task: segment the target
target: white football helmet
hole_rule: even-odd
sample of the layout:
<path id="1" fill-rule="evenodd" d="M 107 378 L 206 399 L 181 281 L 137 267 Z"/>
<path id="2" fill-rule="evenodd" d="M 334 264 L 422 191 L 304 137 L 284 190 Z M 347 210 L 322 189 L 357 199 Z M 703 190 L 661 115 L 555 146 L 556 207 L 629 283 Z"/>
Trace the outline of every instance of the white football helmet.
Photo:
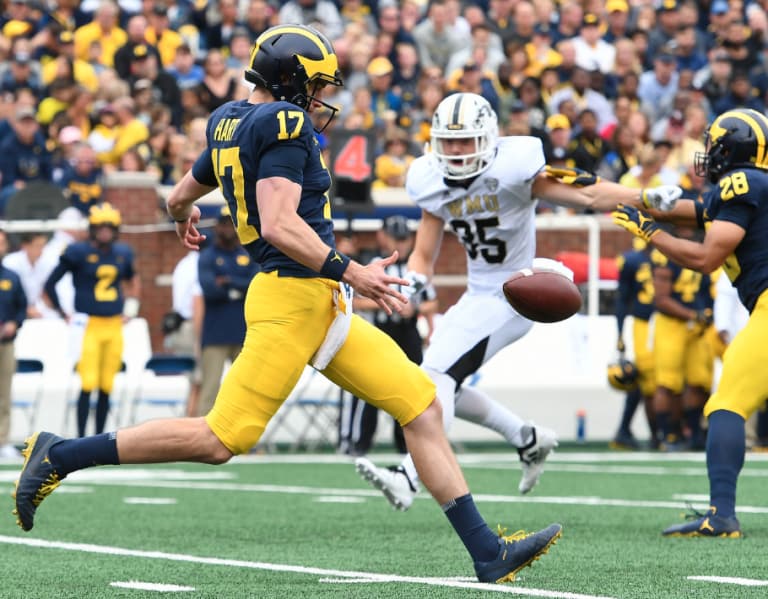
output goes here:
<path id="1" fill-rule="evenodd" d="M 496 143 L 498 136 L 498 125 L 497 116 L 486 99 L 479 95 L 471 93 L 457 93 L 448 96 L 440 102 L 433 116 L 431 131 L 431 141 L 432 153 L 443 176 L 448 179 L 459 180 L 477 176 L 489 167 L 496 151 Z M 455 156 L 445 152 L 443 140 L 473 138 L 475 142 L 474 152 Z"/>

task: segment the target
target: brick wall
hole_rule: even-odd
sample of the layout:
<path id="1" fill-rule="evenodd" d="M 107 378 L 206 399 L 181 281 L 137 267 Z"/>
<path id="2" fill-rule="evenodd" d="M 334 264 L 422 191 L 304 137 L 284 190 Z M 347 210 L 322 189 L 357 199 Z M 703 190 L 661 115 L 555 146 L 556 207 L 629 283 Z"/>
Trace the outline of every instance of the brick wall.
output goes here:
<path id="1" fill-rule="evenodd" d="M 162 317 L 171 307 L 171 291 L 168 280 L 176 263 L 185 255 L 186 251 L 180 243 L 173 229 L 153 232 L 133 232 L 139 225 L 164 225 L 168 223 L 155 182 L 151 177 L 130 173 L 125 176 L 111 177 L 107 185 L 105 199 L 115 205 L 122 215 L 124 224 L 128 226 L 121 234 L 121 239 L 132 246 L 136 253 L 136 263 L 142 284 L 142 297 L 141 314 L 149 323 L 153 351 L 163 351 L 162 334 L 160 326 Z M 537 235 L 537 257 L 553 257 L 560 251 L 586 251 L 588 235 L 586 231 L 559 230 L 538 230 Z M 436 265 L 436 273 L 446 275 L 460 275 L 465 273 L 465 256 L 463 248 L 452 234 L 444 237 L 442 249 Z M 605 257 L 614 257 L 630 246 L 629 234 L 617 228 L 602 228 L 601 233 L 601 254 Z M 455 302 L 463 291 L 463 286 L 438 286 L 438 296 L 442 312 Z M 353 236 L 359 248 L 376 248 L 375 232 L 354 232 Z"/>
<path id="2" fill-rule="evenodd" d="M 163 315 L 170 310 L 172 302 L 170 285 L 158 285 L 158 276 L 171 274 L 176 263 L 185 255 L 186 250 L 180 243 L 174 230 L 149 233 L 137 232 L 129 232 L 121 231 L 120 239 L 134 248 L 136 257 L 136 268 L 142 282 L 141 315 L 147 320 L 150 330 L 153 351 L 158 352 L 163 350 L 162 335 L 160 325 Z M 124 226 L 130 231 L 133 226 L 169 223 L 161 209 L 162 203 L 157 193 L 154 180 L 134 176 L 124 180 L 110 178 L 105 194 L 105 199 L 110 202 L 121 212 Z"/>

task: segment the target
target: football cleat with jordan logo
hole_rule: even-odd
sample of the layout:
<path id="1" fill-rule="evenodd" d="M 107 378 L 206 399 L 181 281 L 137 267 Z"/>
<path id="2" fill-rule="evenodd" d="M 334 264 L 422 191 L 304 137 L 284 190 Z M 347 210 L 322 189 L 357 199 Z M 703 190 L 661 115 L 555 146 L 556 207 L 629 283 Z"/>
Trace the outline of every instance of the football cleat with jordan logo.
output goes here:
<path id="1" fill-rule="evenodd" d="M 33 528 L 35 512 L 37 508 L 44 499 L 57 488 L 64 477 L 59 475 L 55 470 L 49 458 L 49 450 L 55 444 L 64 440 L 60 437 L 49 432 L 39 432 L 27 439 L 25 448 L 22 452 L 25 459 L 20 476 L 16 483 L 16 487 L 13 493 L 16 507 L 12 513 L 17 516 L 17 523 L 23 530 L 28 531 Z"/>
<path id="2" fill-rule="evenodd" d="M 740 538 L 742 535 L 739 522 L 735 516 L 729 517 L 717 516 L 715 507 L 711 506 L 707 512 L 703 513 L 696 511 L 685 517 L 690 521 L 685 523 L 671 526 L 666 529 L 661 533 L 665 536 L 678 537 L 709 537 Z"/>

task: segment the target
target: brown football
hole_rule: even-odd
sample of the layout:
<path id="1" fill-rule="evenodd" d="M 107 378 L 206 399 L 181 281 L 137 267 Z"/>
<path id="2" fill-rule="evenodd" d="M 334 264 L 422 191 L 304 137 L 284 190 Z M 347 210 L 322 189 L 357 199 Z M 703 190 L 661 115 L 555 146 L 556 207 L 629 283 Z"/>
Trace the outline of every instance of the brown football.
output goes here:
<path id="1" fill-rule="evenodd" d="M 581 293 L 576 285 L 568 278 L 561 274 L 550 270 L 524 269 L 513 274 L 503 285 L 503 292 L 510 305 L 521 315 L 536 322 L 551 323 L 565 320 L 579 311 L 582 303 Z"/>

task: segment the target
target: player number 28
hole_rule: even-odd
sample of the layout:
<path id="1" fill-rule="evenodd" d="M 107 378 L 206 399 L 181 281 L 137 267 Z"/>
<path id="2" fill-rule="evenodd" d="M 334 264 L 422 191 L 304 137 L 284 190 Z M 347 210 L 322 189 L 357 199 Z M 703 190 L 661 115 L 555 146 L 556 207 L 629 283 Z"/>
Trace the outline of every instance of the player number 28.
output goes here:
<path id="1" fill-rule="evenodd" d="M 721 197 L 723 201 L 727 201 L 738 195 L 743 195 L 749 192 L 749 184 L 745 173 L 741 171 L 738 171 L 727 177 L 722 178 L 719 183 L 721 190 Z"/>

